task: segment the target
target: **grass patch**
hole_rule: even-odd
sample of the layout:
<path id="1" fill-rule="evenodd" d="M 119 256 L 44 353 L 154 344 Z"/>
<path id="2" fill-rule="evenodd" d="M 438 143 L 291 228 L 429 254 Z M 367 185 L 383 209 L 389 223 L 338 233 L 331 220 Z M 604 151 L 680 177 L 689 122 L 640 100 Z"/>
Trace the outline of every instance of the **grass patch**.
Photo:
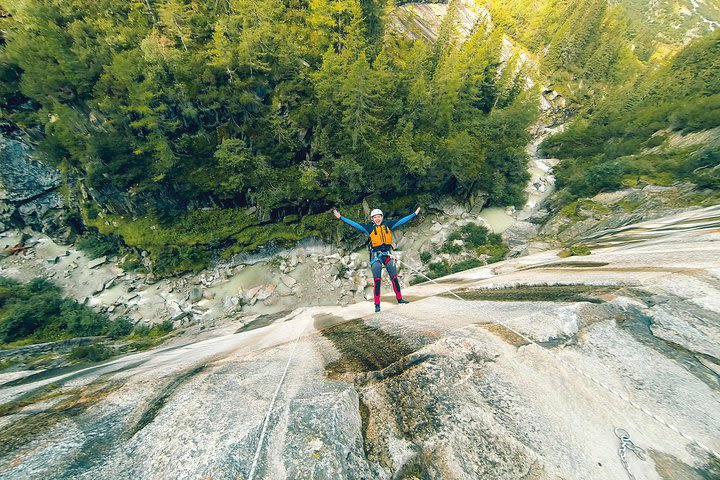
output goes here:
<path id="1" fill-rule="evenodd" d="M 60 385 L 54 383 L 50 383 L 22 395 L 18 398 L 6 403 L 0 405 L 0 417 L 16 413 L 23 408 L 34 403 L 51 399 L 64 394 L 59 389 Z"/>
<path id="2" fill-rule="evenodd" d="M 625 198 L 620 201 L 616 204 L 626 213 L 631 213 L 635 211 L 642 203 L 640 199 L 629 200 Z"/>
<path id="3" fill-rule="evenodd" d="M 101 235 L 119 237 L 126 245 L 147 251 L 153 263 L 153 272 L 161 276 L 191 271 L 198 271 L 208 266 L 216 254 L 224 260 L 235 254 L 252 251 L 269 244 L 288 246 L 310 236 L 328 237 L 337 227 L 335 218 L 326 212 L 299 217 L 287 216 L 284 222 L 274 223 L 265 223 L 258 221 L 255 215 L 247 213 L 247 208 L 210 209 L 183 213 L 179 217 L 168 222 L 151 215 L 130 219 L 118 215 L 108 214 L 101 217 L 89 215 L 87 210 L 82 217 L 86 224 L 97 229 Z M 141 268 L 142 263 L 139 257 L 130 255 L 128 268 Z"/>
<path id="4" fill-rule="evenodd" d="M 595 202 L 587 198 L 582 198 L 568 204 L 561 208 L 560 213 L 562 215 L 574 222 L 581 221 L 598 214 L 603 215 L 608 214 L 612 211 L 610 208 L 597 202 Z"/>
<path id="5" fill-rule="evenodd" d="M 479 247 L 475 252 L 479 255 L 487 255 L 486 263 L 489 264 L 496 263 L 505 259 L 509 251 L 509 248 L 507 244 L 503 242 L 500 243 L 490 244 Z"/>
<path id="6" fill-rule="evenodd" d="M 551 268 L 595 268 L 604 267 L 610 264 L 606 262 L 594 262 L 588 261 L 584 262 L 580 261 L 570 261 L 568 262 L 561 262 L 549 264 L 541 265 L 536 265 L 521 269 L 522 270 L 544 269 Z"/>
<path id="7" fill-rule="evenodd" d="M 109 358 L 115 354 L 115 351 L 103 344 L 92 344 L 94 345 L 80 346 L 75 348 L 70 351 L 68 358 L 72 360 L 95 362 L 100 362 Z"/>
<path id="8" fill-rule="evenodd" d="M 578 210 L 579 205 L 578 201 L 574 201 L 561 208 L 560 215 L 565 217 L 569 219 L 574 222 L 583 220 L 587 218 L 587 216 L 581 215 Z"/>
<path id="9" fill-rule="evenodd" d="M 51 384 L 34 391 L 32 394 L 14 402 L 0 406 L 0 416 L 16 412 L 26 406 L 60 396 L 66 397 L 54 406 L 23 418 L 3 427 L 0 431 L 0 456 L 4 457 L 12 452 L 16 452 L 48 430 L 62 421 L 76 417 L 111 393 L 116 388 L 109 384 L 94 384 L 78 390 L 60 391 L 56 384 Z"/>
<path id="10" fill-rule="evenodd" d="M 517 285 L 509 287 L 488 289 L 479 289 L 456 291 L 458 295 L 467 300 L 506 301 L 510 302 L 519 301 L 540 301 L 604 303 L 596 296 L 614 291 L 616 287 L 606 286 L 592 286 L 577 284 L 569 284 L 567 285 Z M 455 298 L 451 294 L 445 293 L 440 296 Z"/>
<path id="11" fill-rule="evenodd" d="M 122 241 L 117 237 L 113 235 L 87 234 L 76 241 L 75 246 L 86 253 L 92 258 L 96 258 L 118 254 L 122 247 Z"/>
<path id="12" fill-rule="evenodd" d="M 489 331 L 503 339 L 507 343 L 517 348 L 524 346 L 529 344 L 529 342 L 516 333 L 511 330 L 503 325 L 495 323 L 488 324 L 480 324 L 479 326 Z"/>
<path id="13" fill-rule="evenodd" d="M 587 245 L 578 244 L 580 245 L 575 245 L 562 250 L 556 255 L 561 258 L 566 258 L 572 256 L 585 256 L 591 254 L 591 250 Z"/>
<path id="14" fill-rule="evenodd" d="M 457 263 L 453 264 L 450 268 L 451 273 L 455 273 L 474 268 L 485 265 L 485 262 L 479 259 L 475 258 L 464 260 Z"/>
<path id="15" fill-rule="evenodd" d="M 173 322 L 169 319 L 162 322 L 151 325 L 143 324 L 136 326 L 132 333 L 128 338 L 132 340 L 146 338 L 158 338 L 163 337 L 169 333 L 174 329 Z"/>
<path id="16" fill-rule="evenodd" d="M 161 344 L 164 340 L 157 338 L 142 338 L 144 339 L 134 340 L 127 344 L 121 349 L 122 353 L 137 352 L 144 351 L 155 347 Z"/>
<path id="17" fill-rule="evenodd" d="M 0 371 L 10 368 L 22 362 L 18 359 L 7 359 L 3 360 L 0 360 Z"/>

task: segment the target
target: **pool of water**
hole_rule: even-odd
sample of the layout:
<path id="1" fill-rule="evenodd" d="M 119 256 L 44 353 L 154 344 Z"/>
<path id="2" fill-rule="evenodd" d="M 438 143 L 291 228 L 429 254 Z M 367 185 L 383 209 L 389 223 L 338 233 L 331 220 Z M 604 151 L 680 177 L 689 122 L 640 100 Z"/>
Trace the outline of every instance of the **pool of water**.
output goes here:
<path id="1" fill-rule="evenodd" d="M 488 223 L 494 232 L 501 233 L 511 225 L 518 221 L 514 218 L 506 213 L 505 209 L 497 207 L 490 207 L 482 210 L 478 215 Z"/>

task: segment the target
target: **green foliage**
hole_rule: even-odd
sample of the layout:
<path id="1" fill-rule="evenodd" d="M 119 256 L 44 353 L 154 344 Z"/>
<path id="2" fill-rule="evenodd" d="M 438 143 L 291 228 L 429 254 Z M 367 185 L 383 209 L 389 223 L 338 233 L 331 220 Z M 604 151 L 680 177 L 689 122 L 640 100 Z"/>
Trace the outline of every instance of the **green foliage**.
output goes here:
<path id="1" fill-rule="evenodd" d="M 720 126 L 720 48 L 720 31 L 706 37 L 692 42 L 675 56 L 624 87 L 615 95 L 606 99 L 592 115 L 576 122 L 564 132 L 547 139 L 542 146 L 544 153 L 564 159 L 556 170 L 557 185 L 572 194 L 568 199 L 593 195 L 601 191 L 614 190 L 640 177 L 651 183 L 666 185 L 678 180 L 688 180 L 704 185 L 713 185 L 718 143 L 686 149 L 671 146 L 667 140 L 668 134 L 657 134 L 663 129 L 685 134 Z M 661 149 L 652 153 L 645 151 L 650 148 Z"/>
<path id="2" fill-rule="evenodd" d="M 372 192 L 389 202 L 412 195 L 417 198 L 451 193 L 468 198 L 480 190 L 489 192 L 491 204 L 521 203 L 525 180 L 527 128 L 536 116 L 534 93 L 522 94 L 523 74 L 515 57 L 501 69 L 502 33 L 480 29 L 463 44 L 453 41 L 451 20 L 444 21 L 442 38 L 435 44 L 385 32 L 390 3 L 353 0 L 190 2 L 162 0 L 152 2 L 11 0 L 0 22 L 7 43 L 0 48 L 0 107 L 24 128 L 44 130 L 39 142 L 49 161 L 62 166 L 107 198 L 127 194 L 149 212 L 141 218 L 107 214 L 90 201 L 84 207 L 84 220 L 105 234 L 114 233 L 128 245 L 148 249 L 162 272 L 189 270 L 207 263 L 209 250 L 238 251 L 275 240 L 291 242 L 309 235 L 334 233 L 319 220 L 303 221 L 332 204 L 358 204 Z M 282 231 L 244 229 L 284 218 L 289 226 Z M 215 205 L 216 223 L 200 213 L 186 213 L 199 205 Z M 87 238 L 82 244 L 97 255 L 105 246 Z M 249 206 L 259 207 L 255 219 L 237 217 Z M 169 212 L 165 198 L 182 207 Z M 146 231 L 152 225 L 163 231 Z"/>
<path id="3" fill-rule="evenodd" d="M 60 288 L 45 279 L 35 279 L 25 284 L 0 276 L 0 341 L 7 343 L 26 340 L 32 343 L 58 340 L 75 337 L 102 335 L 107 332 L 108 324 L 106 316 L 98 314 L 70 299 L 62 297 Z"/>
<path id="4" fill-rule="evenodd" d="M 529 2 L 522 0 L 492 0 L 487 3 L 494 20 L 513 37 L 539 56 L 546 75 L 559 86 L 571 84 L 575 98 L 592 104 L 594 95 L 637 76 L 643 70 L 643 64 L 656 50 L 666 46 L 659 39 L 658 32 L 667 40 L 671 24 L 675 25 L 675 20 L 647 22 L 647 16 L 656 14 L 648 11 L 647 2 L 622 1 L 611 5 L 603 0 L 582 1 L 578 0 L 540 0 Z"/>
<path id="5" fill-rule="evenodd" d="M 102 344 L 94 344 L 90 345 L 76 347 L 70 351 L 68 358 L 74 360 L 81 360 L 93 362 L 99 362 L 107 359 L 114 355 L 114 350 Z"/>
<path id="6" fill-rule="evenodd" d="M 119 267 L 126 271 L 134 271 L 140 273 L 146 273 L 147 271 L 140 257 L 136 254 L 131 252 L 127 254 L 125 258 L 119 265 Z"/>
<path id="7" fill-rule="evenodd" d="M 132 333 L 133 333 L 133 337 L 146 337 L 149 335 L 150 331 L 150 326 L 147 324 L 138 324 L 134 329 Z"/>
<path id="8" fill-rule="evenodd" d="M 449 263 L 446 259 L 438 262 L 434 262 L 427 265 L 429 272 L 428 276 L 431 278 L 436 278 L 441 277 L 447 275 L 451 273 L 451 268 Z"/>
<path id="9" fill-rule="evenodd" d="M 241 196 L 252 186 L 260 184 L 263 177 L 269 173 L 265 159 L 261 156 L 257 156 L 238 139 L 225 139 L 216 150 L 214 155 L 218 162 L 218 169 L 220 184 L 220 192 L 227 196 Z"/>
<path id="10" fill-rule="evenodd" d="M 462 251 L 462 247 L 451 242 L 452 241 L 448 241 L 443 244 L 441 248 L 441 252 L 445 253 L 454 254 L 460 253 Z"/>
<path id="11" fill-rule="evenodd" d="M 585 256 L 591 254 L 591 250 L 587 245 L 577 244 L 579 245 L 574 245 L 562 250 L 558 252 L 558 256 L 562 258 L 566 258 L 572 256 Z"/>
<path id="12" fill-rule="evenodd" d="M 497 244 L 502 243 L 501 236 L 490 233 L 487 227 L 473 223 L 468 223 L 450 234 L 448 238 L 441 248 L 441 252 L 455 254 L 460 253 L 464 248 L 454 244 L 454 240 L 462 240 L 463 246 L 467 249 L 475 249 L 487 244 Z"/>
<path id="13" fill-rule="evenodd" d="M 0 372 L 1 372 L 18 364 L 22 362 L 21 361 L 20 359 L 15 358 L 13 359 L 6 359 L 0 360 Z"/>
<path id="14" fill-rule="evenodd" d="M 469 248 L 479 247 L 489 241 L 489 230 L 484 226 L 473 223 L 468 223 L 460 228 L 459 231 L 462 239 Z"/>
<path id="15" fill-rule="evenodd" d="M 90 234 L 84 236 L 77 240 L 75 246 L 89 255 L 93 259 L 99 257 L 113 255 L 119 253 L 122 244 L 121 240 L 113 235 L 96 235 Z"/>
<path id="16" fill-rule="evenodd" d="M 160 248 L 156 253 L 153 271 L 160 275 L 165 275 L 179 272 L 194 271 L 199 271 L 208 265 L 210 254 L 205 246 L 188 246 L 168 245 Z"/>
<path id="17" fill-rule="evenodd" d="M 441 253 L 460 254 L 464 251 L 470 251 L 474 256 L 464 259 L 452 264 L 445 259 L 431 263 L 432 254 L 426 251 L 420 254 L 421 261 L 426 265 L 428 278 L 435 278 L 503 260 L 509 251 L 509 247 L 503 241 L 501 235 L 489 232 L 486 226 L 469 223 L 449 234 L 447 240 L 440 248 Z M 422 276 L 412 279 L 411 284 L 419 283 L 425 280 Z M 453 244 L 454 240 L 462 240 L 463 246 Z M 478 258 L 485 255 L 484 259 Z"/>
<path id="18" fill-rule="evenodd" d="M 482 260 L 475 258 L 471 258 L 469 259 L 463 260 L 452 265 L 450 269 L 451 273 L 455 273 L 484 265 L 485 264 Z"/>
<path id="19" fill-rule="evenodd" d="M 698 166 L 692 170 L 691 180 L 701 188 L 706 188 L 716 190 L 720 190 L 720 148 L 716 147 L 702 152 L 696 157 Z"/>
<path id="20" fill-rule="evenodd" d="M 132 333 L 132 338 L 136 339 L 146 337 L 150 339 L 155 339 L 166 335 L 174 329 L 173 323 L 169 319 L 159 323 L 156 323 L 151 326 L 147 324 L 141 324 L 135 327 Z"/>
<path id="21" fill-rule="evenodd" d="M 133 329 L 133 325 L 127 318 L 123 317 L 119 317 L 109 322 L 107 329 L 107 335 L 112 339 L 118 339 L 126 336 L 130 334 Z"/>
<path id="22" fill-rule="evenodd" d="M 504 260 L 509 251 L 509 247 L 499 238 L 497 239 L 493 239 L 486 245 L 479 247 L 477 250 L 478 255 L 486 255 L 488 256 L 486 260 L 487 264 L 495 263 Z M 496 233 L 490 235 L 496 235 L 499 237 Z"/>
<path id="23" fill-rule="evenodd" d="M 717 174 L 712 153 L 694 152 L 686 165 L 705 155 L 693 170 L 679 167 L 673 158 L 632 158 L 648 148 L 662 146 L 661 128 L 686 133 L 718 126 L 718 33 L 689 44 L 668 62 L 668 52 L 681 43 L 696 14 L 678 16 L 668 1 L 647 3 L 637 0 L 609 3 L 603 0 L 491 0 L 484 3 L 491 12 L 494 29 L 477 28 L 467 40 L 459 41 L 453 29 L 458 14 L 452 1 L 435 43 L 409 39 L 385 29 L 394 3 L 347 0 L 190 2 L 175 0 L 137 2 L 62 0 L 9 0 L 0 19 L 0 113 L 29 132 L 44 132 L 37 140 L 48 158 L 101 194 L 95 198 L 130 198 L 148 212 L 138 217 L 105 212 L 90 200 L 83 208 L 83 219 L 105 235 L 114 234 L 127 245 L 149 251 L 157 274 L 202 269 L 217 251 L 227 256 L 273 242 L 284 245 L 315 234 L 330 240 L 338 231 L 330 217 L 318 213 L 333 205 L 357 205 L 371 193 L 391 204 L 395 199 L 453 195 L 470 200 L 480 191 L 488 192 L 490 205 L 522 204 L 528 174 L 526 170 L 528 129 L 536 117 L 537 90 L 524 91 L 526 67 L 519 52 L 500 61 L 506 35 L 540 62 L 540 72 L 559 90 L 586 106 L 587 117 L 544 144 L 545 151 L 564 160 L 557 170 L 559 186 L 568 190 L 564 201 L 618 188 L 640 178 L 662 184 L 685 178 L 715 189 Z M 98 239 L 80 241 L 94 255 L 111 249 Z M 650 173 L 640 173 L 638 165 L 651 163 Z M 473 249 L 485 244 L 472 240 Z"/>

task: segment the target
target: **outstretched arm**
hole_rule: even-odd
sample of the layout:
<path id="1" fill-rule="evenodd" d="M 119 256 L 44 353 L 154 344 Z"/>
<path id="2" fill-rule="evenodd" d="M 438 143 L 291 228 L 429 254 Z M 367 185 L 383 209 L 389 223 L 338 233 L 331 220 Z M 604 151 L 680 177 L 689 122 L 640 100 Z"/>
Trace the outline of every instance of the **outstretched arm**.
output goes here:
<path id="1" fill-rule="evenodd" d="M 420 211 L 420 210 L 419 206 L 413 213 L 394 222 L 389 228 L 392 229 L 396 228 L 407 222 L 418 215 Z"/>
<path id="2" fill-rule="evenodd" d="M 364 233 L 369 235 L 369 233 L 364 226 L 352 220 L 342 216 L 337 209 L 333 209 L 333 214 L 339 219 L 351 226 L 359 230 Z"/>

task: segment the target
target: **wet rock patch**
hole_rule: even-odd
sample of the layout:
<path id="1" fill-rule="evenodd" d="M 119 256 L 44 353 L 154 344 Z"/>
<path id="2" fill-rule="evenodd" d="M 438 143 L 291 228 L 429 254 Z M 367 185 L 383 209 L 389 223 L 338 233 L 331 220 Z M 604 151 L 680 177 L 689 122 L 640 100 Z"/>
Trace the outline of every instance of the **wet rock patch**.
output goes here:
<path id="1" fill-rule="evenodd" d="M 14 452 L 17 453 L 34 440 L 41 438 L 42 433 L 46 431 L 65 420 L 77 417 L 91 407 L 104 399 L 119 387 L 117 383 L 98 382 L 85 387 L 63 391 L 58 390 L 53 386 L 49 386 L 41 391 L 35 393 L 32 397 L 21 400 L 19 404 L 5 411 L 3 415 L 14 413 L 22 413 L 28 406 L 51 401 L 55 398 L 62 398 L 56 402 L 52 402 L 49 406 L 36 410 L 6 426 L 0 432 L 0 459 L 9 460 L 5 457 Z"/>
<path id="2" fill-rule="evenodd" d="M 405 343 L 398 337 L 389 334 L 378 328 L 367 325 L 361 320 L 353 320 L 330 327 L 321 331 L 322 335 L 331 341 L 341 356 L 338 360 L 329 363 L 326 367 L 326 374 L 331 378 L 338 378 L 346 374 L 354 374 L 382 370 L 402 358 L 412 353 L 414 349 Z"/>
<path id="3" fill-rule="evenodd" d="M 456 293 L 465 300 L 474 301 L 482 300 L 489 301 L 505 301 L 509 302 L 520 301 L 576 302 L 603 303 L 603 300 L 598 296 L 617 291 L 617 286 L 602 286 L 579 284 L 556 284 L 554 285 L 517 285 L 495 288 L 457 290 Z M 454 297 L 447 293 L 439 295 L 447 298 Z"/>
<path id="4" fill-rule="evenodd" d="M 199 365 L 181 374 L 174 379 L 163 389 L 161 393 L 150 402 L 140 417 L 140 419 L 130 432 L 129 437 L 133 436 L 153 421 L 159 412 L 176 390 L 185 382 L 205 370 L 206 365 Z"/>

